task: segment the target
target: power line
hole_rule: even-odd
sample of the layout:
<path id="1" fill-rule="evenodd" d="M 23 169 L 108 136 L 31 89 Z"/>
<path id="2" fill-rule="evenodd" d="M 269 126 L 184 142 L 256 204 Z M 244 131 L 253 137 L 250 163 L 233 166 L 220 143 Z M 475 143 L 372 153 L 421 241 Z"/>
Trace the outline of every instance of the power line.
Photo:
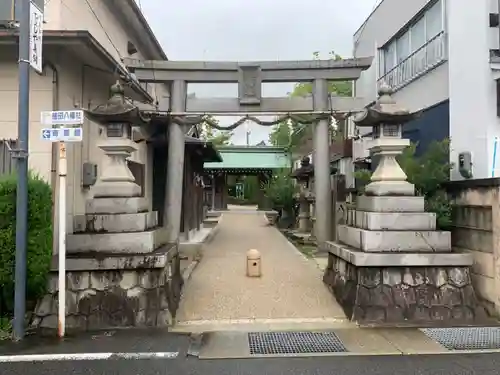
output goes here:
<path id="1" fill-rule="evenodd" d="M 355 48 L 359 42 L 359 40 L 368 22 L 368 20 L 371 15 L 375 10 L 380 3 L 385 0 L 375 0 L 372 9 L 369 14 L 365 21 L 360 28 L 358 32 L 359 37 L 355 40 L 354 44 Z"/>
<path id="2" fill-rule="evenodd" d="M 119 50 L 114 43 L 110 36 L 107 32 L 99 18 L 89 1 L 90 0 L 85 0 L 85 1 L 88 6 L 90 10 L 93 14 L 100 26 L 102 30 L 113 47 L 117 53 L 120 59 L 122 59 L 122 56 Z"/>

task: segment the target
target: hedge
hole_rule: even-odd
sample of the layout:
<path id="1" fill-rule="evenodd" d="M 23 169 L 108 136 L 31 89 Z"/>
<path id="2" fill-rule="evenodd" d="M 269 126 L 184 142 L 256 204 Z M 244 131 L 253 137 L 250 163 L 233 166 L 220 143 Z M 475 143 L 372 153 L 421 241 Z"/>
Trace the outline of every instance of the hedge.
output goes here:
<path id="1" fill-rule="evenodd" d="M 34 174 L 30 174 L 28 182 L 28 232 L 27 255 L 27 281 L 26 298 L 28 305 L 35 302 L 45 291 L 52 253 L 52 194 L 51 187 L 43 180 Z M 15 175 L 0 176 L 0 316 L 7 317 L 13 313 L 14 299 L 16 224 L 16 201 L 17 179 Z"/>

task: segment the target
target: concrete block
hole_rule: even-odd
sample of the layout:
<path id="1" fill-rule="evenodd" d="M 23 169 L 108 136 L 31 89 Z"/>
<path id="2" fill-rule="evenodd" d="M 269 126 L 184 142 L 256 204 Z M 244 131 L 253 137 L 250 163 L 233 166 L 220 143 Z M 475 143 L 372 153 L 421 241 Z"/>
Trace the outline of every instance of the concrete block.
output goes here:
<path id="1" fill-rule="evenodd" d="M 369 195 L 380 196 L 414 196 L 415 192 L 414 185 L 406 181 L 376 181 L 372 182 L 365 187 L 365 193 Z"/>
<path id="2" fill-rule="evenodd" d="M 328 241 L 322 246 L 330 253 L 358 267 L 441 267 L 470 266 L 474 263 L 472 254 L 466 253 L 373 253 L 369 253 L 361 251 L 337 242 Z"/>
<path id="3" fill-rule="evenodd" d="M 432 231 L 436 229 L 436 213 L 420 212 L 414 212 L 410 213 L 406 212 L 376 212 L 354 211 L 354 216 L 353 225 L 359 228 L 370 230 L 415 230 Z"/>
<path id="4" fill-rule="evenodd" d="M 74 232 L 77 233 L 88 232 L 92 233 L 101 232 L 111 233 L 132 232 L 140 232 L 149 230 L 157 226 L 158 222 L 158 212 L 140 212 L 142 213 L 128 214 L 98 214 L 76 215 L 74 218 Z"/>
<path id="5" fill-rule="evenodd" d="M 424 197 L 384 196 L 359 196 L 357 199 L 356 206 L 357 210 L 373 212 L 424 212 Z"/>
<path id="6" fill-rule="evenodd" d="M 338 227 L 338 241 L 357 249 L 368 252 L 451 252 L 451 233 L 442 231 L 371 231 L 363 229 L 342 225 Z"/>
<path id="7" fill-rule="evenodd" d="M 114 233 L 95 233 L 89 234 L 85 233 L 68 235 L 66 239 L 67 253 L 73 253 L 92 252 L 136 254 L 141 253 L 149 253 L 154 251 L 168 242 L 167 231 L 163 228 L 158 228 L 153 230 L 144 232 Z"/>
<path id="8" fill-rule="evenodd" d="M 67 258 L 66 263 L 67 272 L 79 271 L 77 272 L 100 270 L 105 271 L 135 269 L 153 269 L 158 268 L 163 269 L 167 264 L 171 256 L 168 254 L 156 254 L 152 255 L 148 254 L 137 254 L 139 255 L 119 256 L 103 256 L 102 258 L 90 257 Z M 57 259 L 53 259 L 53 263 L 51 268 L 51 272 L 57 272 L 58 268 Z"/>
<path id="9" fill-rule="evenodd" d="M 133 213 L 144 212 L 148 210 L 148 202 L 146 198 L 140 197 L 135 197 L 131 198 L 94 198 L 86 201 L 86 214 L 129 214 Z"/>

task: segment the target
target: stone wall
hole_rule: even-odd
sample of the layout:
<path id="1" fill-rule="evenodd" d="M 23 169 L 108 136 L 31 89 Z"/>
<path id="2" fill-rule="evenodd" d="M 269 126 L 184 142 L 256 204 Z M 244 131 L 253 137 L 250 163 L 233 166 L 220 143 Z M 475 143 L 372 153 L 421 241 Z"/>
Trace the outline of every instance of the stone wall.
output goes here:
<path id="1" fill-rule="evenodd" d="M 67 258 L 68 271 L 66 277 L 66 329 L 71 330 L 93 330 L 111 328 L 165 326 L 171 325 L 178 307 L 183 282 L 180 270 L 180 262 L 176 247 L 172 246 L 169 251 L 152 255 L 106 258 L 101 261 L 87 258 Z M 49 290 L 37 307 L 32 325 L 37 328 L 52 329 L 57 328 L 58 312 L 58 274 L 55 269 L 49 276 Z"/>
<path id="2" fill-rule="evenodd" d="M 363 267 L 357 266 L 341 258 L 330 252 L 328 263 L 323 280 L 335 296 L 339 303 L 343 308 L 348 318 L 363 325 L 401 324 L 407 321 L 409 325 L 426 326 L 458 325 L 468 324 L 472 321 L 480 321 L 485 318 L 485 311 L 478 303 L 471 282 L 468 267 Z"/>
<path id="3" fill-rule="evenodd" d="M 500 252 L 499 244 L 500 226 L 500 178 L 487 179 L 470 180 L 450 182 L 447 186 L 448 191 L 453 202 L 453 211 L 452 244 L 454 251 L 467 252 L 473 254 L 474 260 L 471 277 L 476 291 L 490 314 L 500 316 L 500 275 L 496 265 Z"/>

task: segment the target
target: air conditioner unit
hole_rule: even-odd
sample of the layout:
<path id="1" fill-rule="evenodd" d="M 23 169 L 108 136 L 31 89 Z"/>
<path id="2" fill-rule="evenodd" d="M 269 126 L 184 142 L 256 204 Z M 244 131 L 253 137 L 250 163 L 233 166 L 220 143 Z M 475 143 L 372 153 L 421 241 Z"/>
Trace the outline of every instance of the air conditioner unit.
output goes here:
<path id="1" fill-rule="evenodd" d="M 20 4 L 19 6 L 21 0 L 0 0 L 0 24 L 7 24 L 14 21 L 19 21 L 19 14 Z M 31 0 L 34 4 L 38 6 L 43 13 L 45 0 Z"/>

